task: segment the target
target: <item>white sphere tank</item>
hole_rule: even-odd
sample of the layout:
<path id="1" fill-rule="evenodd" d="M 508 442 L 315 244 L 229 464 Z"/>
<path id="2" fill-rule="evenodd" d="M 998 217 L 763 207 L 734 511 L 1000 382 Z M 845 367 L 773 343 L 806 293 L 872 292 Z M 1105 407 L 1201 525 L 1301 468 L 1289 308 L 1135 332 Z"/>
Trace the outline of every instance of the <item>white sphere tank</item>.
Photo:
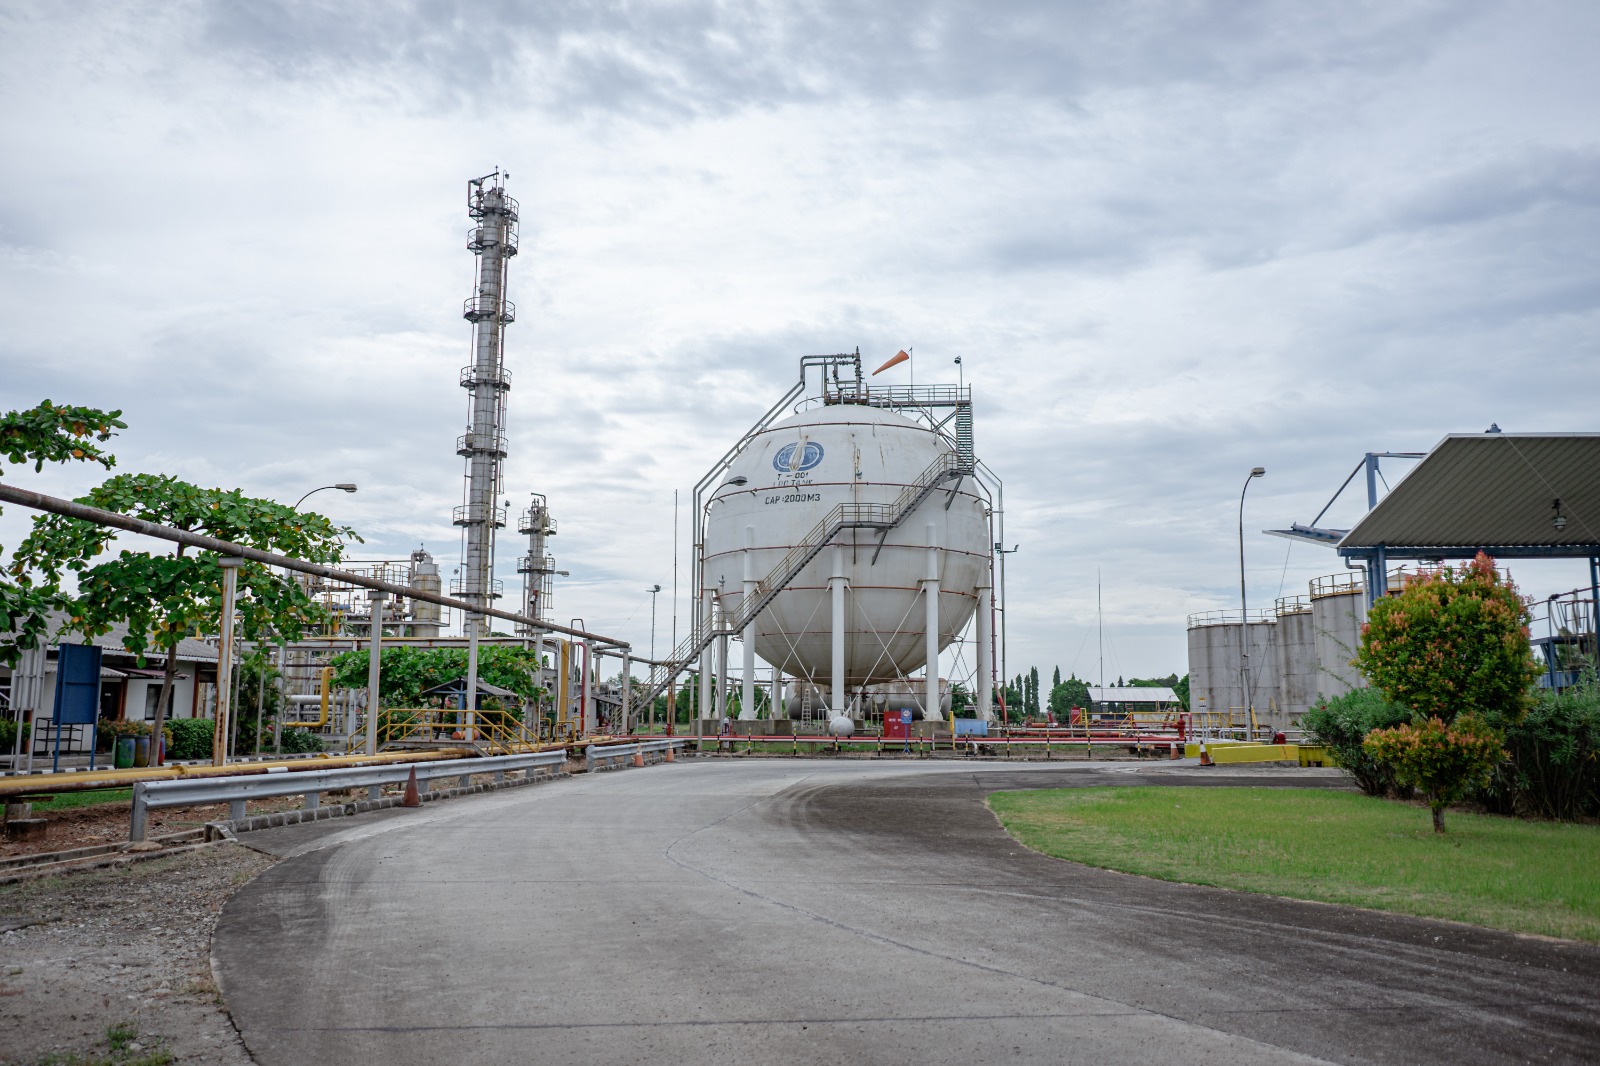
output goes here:
<path id="1" fill-rule="evenodd" d="M 734 461 L 710 502 L 705 535 L 704 582 L 730 613 L 738 610 L 743 596 L 747 529 L 753 530 L 752 574 L 759 581 L 842 502 L 891 504 L 952 446 L 928 427 L 887 409 L 842 403 L 801 412 L 753 436 Z M 985 503 L 970 478 L 946 481 L 888 535 L 879 553 L 877 530 L 845 530 L 840 536 L 847 582 L 845 670 L 848 687 L 903 678 L 925 665 L 925 613 L 921 583 L 927 572 L 928 524 L 933 523 L 940 580 L 938 646 L 946 648 L 969 622 L 976 608 L 977 590 L 989 574 L 990 536 Z M 753 627 L 756 654 L 790 675 L 831 685 L 831 606 L 829 585 L 834 549 L 825 547 L 758 617 Z"/>

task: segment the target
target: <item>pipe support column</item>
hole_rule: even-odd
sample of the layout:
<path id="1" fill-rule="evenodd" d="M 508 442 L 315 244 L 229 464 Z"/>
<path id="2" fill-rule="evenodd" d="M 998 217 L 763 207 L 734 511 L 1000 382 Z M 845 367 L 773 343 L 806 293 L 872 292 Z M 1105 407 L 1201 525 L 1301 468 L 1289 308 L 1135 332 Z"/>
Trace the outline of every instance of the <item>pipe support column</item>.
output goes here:
<path id="1" fill-rule="evenodd" d="M 940 593 L 939 552 L 935 525 L 929 522 L 926 526 L 926 571 L 924 580 L 926 684 L 924 719 L 933 720 L 940 716 L 939 668 L 939 599 Z M 952 698 L 951 728 L 954 733 L 954 702 Z"/>
<path id="2" fill-rule="evenodd" d="M 755 633 L 754 616 L 742 632 L 743 656 L 743 672 L 739 720 L 753 720 L 757 719 L 756 706 L 755 654 L 754 641 Z M 755 600 L 757 583 L 753 562 L 754 528 L 748 525 L 745 530 L 745 549 L 743 553 L 743 595 L 741 610 Z"/>
<path id="3" fill-rule="evenodd" d="M 831 602 L 831 703 L 834 716 L 846 714 L 845 640 L 846 636 L 846 617 L 845 604 L 847 579 L 845 575 L 844 550 L 842 545 L 835 544 L 832 549 L 832 576 L 830 580 Z"/>
<path id="4" fill-rule="evenodd" d="M 984 585 L 978 588 L 976 637 L 977 641 L 977 715 L 980 720 L 989 721 L 993 719 L 992 703 L 993 695 L 993 647 L 992 587 Z"/>
<path id="5" fill-rule="evenodd" d="M 373 591 L 368 595 L 371 606 L 371 630 L 369 650 L 368 699 L 366 730 L 366 754 L 374 756 L 377 752 L 377 727 L 380 703 L 379 699 L 381 676 L 381 646 L 384 602 L 388 593 Z"/>
<path id="6" fill-rule="evenodd" d="M 221 626 L 217 681 L 217 698 L 213 740 L 212 763 L 216 766 L 226 766 L 231 710 L 235 611 L 238 567 L 244 563 L 245 559 L 233 557 L 218 560 L 223 572 Z M 152 738 L 152 747 L 159 748 L 160 738 Z M 157 764 L 156 752 L 152 751 L 152 765 Z M 170 701 L 169 693 L 162 692 L 162 699 Z M 198 686 L 198 671 L 194 685 Z M 176 654 L 176 648 L 170 654 Z"/>

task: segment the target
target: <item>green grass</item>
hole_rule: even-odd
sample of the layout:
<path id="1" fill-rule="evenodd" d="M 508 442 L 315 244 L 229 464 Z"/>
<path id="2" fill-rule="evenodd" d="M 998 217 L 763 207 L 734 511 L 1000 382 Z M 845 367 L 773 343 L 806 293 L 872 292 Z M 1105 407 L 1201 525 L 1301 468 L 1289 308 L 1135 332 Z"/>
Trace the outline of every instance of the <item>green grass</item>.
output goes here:
<path id="1" fill-rule="evenodd" d="M 1340 792 L 1267 788 L 1114 787 L 993 793 L 988 802 L 1008 831 L 1029 847 L 1055 857 L 1154 878 L 1447 919 L 1521 932 L 1600 942 L 1600 827 L 1448 812 L 1446 835 L 1434 834 L 1426 807 Z"/>
<path id="2" fill-rule="evenodd" d="M 95 790 L 59 793 L 48 799 L 32 800 L 35 811 L 41 812 L 112 803 L 130 803 L 132 792 L 130 788 L 117 789 Z"/>

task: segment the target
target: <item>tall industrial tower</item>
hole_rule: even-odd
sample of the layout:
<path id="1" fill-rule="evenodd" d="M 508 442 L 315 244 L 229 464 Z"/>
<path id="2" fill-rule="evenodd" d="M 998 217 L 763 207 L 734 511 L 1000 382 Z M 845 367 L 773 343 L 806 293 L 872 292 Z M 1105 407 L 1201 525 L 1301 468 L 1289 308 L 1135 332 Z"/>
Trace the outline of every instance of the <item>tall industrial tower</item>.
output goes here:
<path id="1" fill-rule="evenodd" d="M 556 571 L 554 558 L 548 554 L 546 538 L 556 534 L 556 523 L 549 513 L 547 501 L 543 495 L 534 493 L 529 507 L 519 518 L 518 531 L 529 537 L 528 553 L 519 560 L 518 571 L 524 575 L 524 592 L 521 613 L 528 617 L 542 619 L 546 616 L 553 588 L 553 577 Z M 517 635 L 535 635 L 534 628 L 525 623 L 518 623 Z"/>
<path id="2" fill-rule="evenodd" d="M 486 608 L 501 594 L 501 585 L 493 577 L 495 531 L 506 524 L 506 511 L 496 505 L 502 490 L 501 462 L 506 458 L 505 422 L 506 394 L 510 386 L 510 374 L 504 367 L 504 327 L 515 319 L 515 305 L 505 297 L 508 260 L 517 253 L 518 203 L 505 192 L 504 183 L 510 177 L 496 169 L 492 174 L 468 181 L 468 215 L 476 222 L 469 234 L 468 248 L 478 256 L 476 291 L 464 302 L 463 317 L 473 324 L 473 362 L 461 369 L 459 384 L 469 392 L 469 431 L 457 441 L 457 453 L 466 459 L 464 504 L 454 509 L 454 523 L 464 528 L 460 573 L 451 583 L 452 595 Z M 465 618 L 464 627 L 475 627 L 481 636 L 489 631 L 486 617 Z"/>

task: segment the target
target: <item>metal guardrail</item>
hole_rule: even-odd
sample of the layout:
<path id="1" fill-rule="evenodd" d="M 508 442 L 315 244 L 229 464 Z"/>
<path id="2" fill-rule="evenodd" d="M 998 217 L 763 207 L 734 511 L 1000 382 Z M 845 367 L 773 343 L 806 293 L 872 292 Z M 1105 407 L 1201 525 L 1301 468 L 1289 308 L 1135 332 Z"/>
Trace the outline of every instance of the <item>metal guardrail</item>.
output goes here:
<path id="1" fill-rule="evenodd" d="M 669 752 L 682 750 L 687 742 L 682 738 L 669 738 L 665 739 L 622 744 L 590 745 L 584 750 L 588 770 L 592 772 L 602 763 L 615 764 L 617 759 L 630 758 L 635 754 L 642 755 L 654 752 Z"/>
<path id="2" fill-rule="evenodd" d="M 133 789 L 130 841 L 145 840 L 150 810 L 229 802 L 231 819 L 244 818 L 246 800 L 304 794 L 306 809 L 316 809 L 321 792 L 364 787 L 374 791 L 384 785 L 405 783 L 414 769 L 420 788 L 427 789 L 436 778 L 467 778 L 475 774 L 494 773 L 499 780 L 508 771 L 562 765 L 568 756 L 567 749 L 554 749 L 541 752 L 482 758 L 400 763 L 378 766 L 341 768 L 166 781 L 138 782 Z"/>

